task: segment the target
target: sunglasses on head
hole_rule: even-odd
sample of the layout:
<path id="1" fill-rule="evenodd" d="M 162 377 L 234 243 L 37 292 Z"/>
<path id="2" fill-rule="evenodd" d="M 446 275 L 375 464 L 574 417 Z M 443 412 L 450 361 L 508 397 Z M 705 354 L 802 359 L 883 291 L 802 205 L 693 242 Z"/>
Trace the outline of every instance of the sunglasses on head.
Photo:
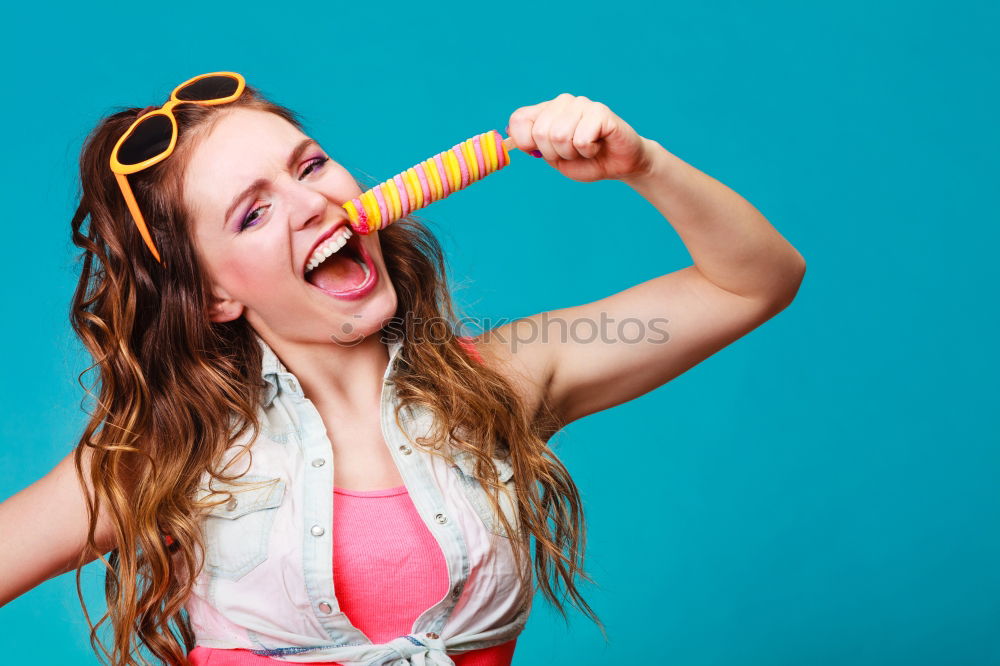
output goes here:
<path id="1" fill-rule="evenodd" d="M 173 152 L 178 134 L 177 123 L 172 111 L 175 106 L 186 103 L 205 105 L 224 104 L 238 99 L 245 87 L 245 80 L 240 74 L 232 72 L 214 72 L 197 76 L 182 83 L 173 90 L 167 102 L 159 108 L 144 114 L 136 119 L 117 142 L 111 152 L 110 165 L 138 229 L 145 243 L 158 262 L 162 262 L 128 182 L 126 175 L 138 172 L 162 161 Z"/>

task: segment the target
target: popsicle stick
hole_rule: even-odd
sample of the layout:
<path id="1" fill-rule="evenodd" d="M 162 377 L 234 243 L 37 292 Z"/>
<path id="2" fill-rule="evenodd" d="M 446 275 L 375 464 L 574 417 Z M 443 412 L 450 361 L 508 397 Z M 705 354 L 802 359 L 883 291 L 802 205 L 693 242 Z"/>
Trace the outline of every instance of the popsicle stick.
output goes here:
<path id="1" fill-rule="evenodd" d="M 504 139 L 503 138 L 502 142 L 506 149 L 509 151 L 517 148 L 514 141 L 512 137 L 508 137 Z"/>

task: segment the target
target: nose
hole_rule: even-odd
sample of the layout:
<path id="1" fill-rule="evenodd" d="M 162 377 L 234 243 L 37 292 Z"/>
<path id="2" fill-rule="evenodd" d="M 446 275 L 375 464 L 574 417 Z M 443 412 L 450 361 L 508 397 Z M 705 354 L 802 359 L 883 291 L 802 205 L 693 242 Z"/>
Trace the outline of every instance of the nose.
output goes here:
<path id="1" fill-rule="evenodd" d="M 288 194 L 291 212 L 290 216 L 292 228 L 296 230 L 312 225 L 321 224 L 327 215 L 327 211 L 331 203 L 324 194 L 307 184 L 295 181 L 288 188 Z"/>

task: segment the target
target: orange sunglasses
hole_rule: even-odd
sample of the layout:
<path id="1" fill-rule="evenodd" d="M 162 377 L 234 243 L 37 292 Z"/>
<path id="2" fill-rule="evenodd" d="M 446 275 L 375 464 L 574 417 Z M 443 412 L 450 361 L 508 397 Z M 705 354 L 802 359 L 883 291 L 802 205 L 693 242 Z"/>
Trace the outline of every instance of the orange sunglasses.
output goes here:
<path id="1" fill-rule="evenodd" d="M 208 105 L 223 104 L 237 100 L 245 88 L 245 80 L 240 74 L 233 72 L 214 72 L 197 76 L 182 83 L 173 90 L 168 101 L 161 108 L 149 112 L 136 119 L 115 145 L 111 153 L 110 164 L 135 223 L 144 241 L 158 262 L 162 262 L 136 201 L 126 176 L 138 172 L 162 161 L 173 152 L 178 134 L 177 123 L 172 111 L 173 107 L 185 103 Z"/>

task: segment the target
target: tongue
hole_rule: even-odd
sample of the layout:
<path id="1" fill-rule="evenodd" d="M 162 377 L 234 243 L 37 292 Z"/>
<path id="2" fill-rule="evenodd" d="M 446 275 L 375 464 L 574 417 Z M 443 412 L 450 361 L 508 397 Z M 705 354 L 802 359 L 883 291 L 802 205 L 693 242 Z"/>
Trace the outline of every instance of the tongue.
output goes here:
<path id="1" fill-rule="evenodd" d="M 365 274 L 363 267 L 346 253 L 342 251 L 333 255 L 308 274 L 307 280 L 316 286 L 327 291 L 340 292 L 354 289 L 364 282 Z"/>

